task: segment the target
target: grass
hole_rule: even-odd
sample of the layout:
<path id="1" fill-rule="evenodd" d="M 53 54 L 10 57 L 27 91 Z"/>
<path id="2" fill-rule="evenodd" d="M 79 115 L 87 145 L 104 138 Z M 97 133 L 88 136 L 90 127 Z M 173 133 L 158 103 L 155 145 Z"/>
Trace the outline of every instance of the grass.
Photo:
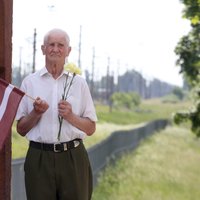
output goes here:
<path id="1" fill-rule="evenodd" d="M 130 125 L 118 125 L 110 123 L 98 123 L 97 125 L 97 129 L 94 135 L 91 136 L 93 137 L 87 137 L 84 141 L 85 147 L 88 148 L 96 144 L 104 139 L 110 135 L 113 131 L 120 130 L 129 130 L 139 126 L 143 124 L 139 124 L 135 125 L 136 124 Z M 15 123 L 13 127 L 12 142 L 12 158 L 14 159 L 24 157 L 27 151 L 28 146 L 28 142 L 26 138 L 21 136 L 17 134 L 15 127 Z"/>
<path id="2" fill-rule="evenodd" d="M 18 158 L 25 157 L 26 151 L 27 153 L 28 146 L 28 142 L 26 138 L 19 135 L 16 130 L 16 122 L 14 122 L 12 128 L 12 158 L 14 159 Z"/>
<path id="3" fill-rule="evenodd" d="M 99 184 L 95 189 L 93 195 L 93 200 L 115 200 L 113 199 L 122 200 L 199 200 L 200 194 L 199 186 L 200 184 L 200 175 L 199 177 L 200 169 L 200 140 L 195 138 L 187 129 L 173 126 L 166 129 L 160 133 L 154 135 L 141 143 L 137 150 L 126 155 L 116 162 L 115 166 L 109 166 L 102 174 L 99 180 Z"/>
<path id="4" fill-rule="evenodd" d="M 120 125 L 109 123 L 101 123 L 97 124 L 97 130 L 95 134 L 91 137 L 87 137 L 84 141 L 86 148 L 88 148 L 96 144 L 109 136 L 113 132 L 119 130 L 128 130 L 133 129 L 142 125 L 143 125 L 143 123 L 139 124 L 127 125 Z"/>
<path id="5" fill-rule="evenodd" d="M 189 103 L 187 102 L 172 103 L 168 102 L 169 103 L 163 103 L 161 99 L 153 99 L 142 101 L 142 102 L 138 109 L 132 110 L 114 110 L 114 108 L 112 112 L 109 112 L 109 107 L 104 105 L 96 104 L 97 115 L 99 120 L 97 123 L 97 128 L 95 134 L 91 137 L 87 137 L 85 141 L 86 148 L 88 148 L 104 139 L 112 133 L 113 131 L 131 129 L 135 127 L 139 124 L 154 120 L 156 119 L 165 118 L 171 119 L 172 113 L 178 110 L 180 110 L 188 107 Z M 21 136 L 17 134 L 15 126 L 17 125 L 14 122 L 12 129 L 12 158 L 14 159 L 24 157 L 26 153 L 28 147 L 28 143 L 25 137 L 21 137 Z"/>
<path id="6" fill-rule="evenodd" d="M 94 191 L 92 200 L 155 200 L 199 200 L 200 192 L 199 187 L 200 183 L 200 179 L 199 175 L 200 171 L 200 140 L 195 138 L 188 128 L 172 126 L 159 133 L 154 135 L 142 142 L 140 146 L 135 151 L 125 155 L 112 166 L 110 166 L 103 172 L 99 179 L 99 183 Z M 172 113 L 189 107 L 189 102 L 181 102 L 177 103 L 163 102 L 158 99 L 151 100 L 143 101 L 139 108 L 133 111 L 121 110 L 115 110 L 111 113 L 107 106 L 97 105 L 96 108 L 99 120 L 97 124 L 97 129 L 94 135 L 85 139 L 85 144 L 87 148 L 92 146 L 109 136 L 113 131 L 120 130 L 131 129 L 149 121 L 162 118 L 166 118 L 171 119 Z M 27 149 L 27 140 L 16 133 L 15 124 L 13 124 L 12 145 L 12 154 L 13 158 L 24 157 Z"/>
<path id="7" fill-rule="evenodd" d="M 179 103 L 165 102 L 167 103 L 162 102 L 162 99 L 149 99 L 151 100 L 146 100 L 142 101 L 141 105 L 134 110 L 117 110 L 113 109 L 113 111 L 109 113 L 109 109 L 107 106 L 97 105 L 96 106 L 100 124 L 102 122 L 112 122 L 112 123 L 125 125 L 130 124 L 138 124 L 138 123 L 150 121 L 158 119 L 165 118 L 171 119 L 172 117 L 172 113 L 179 110 L 185 109 L 189 106 L 190 102 L 177 102 Z"/>

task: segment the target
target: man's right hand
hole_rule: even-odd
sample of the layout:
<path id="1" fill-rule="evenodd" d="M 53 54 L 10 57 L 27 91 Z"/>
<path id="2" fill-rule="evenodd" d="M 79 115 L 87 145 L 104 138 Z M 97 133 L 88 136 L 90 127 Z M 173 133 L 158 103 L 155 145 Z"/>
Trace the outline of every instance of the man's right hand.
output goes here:
<path id="1" fill-rule="evenodd" d="M 44 100 L 40 99 L 40 97 L 37 97 L 33 104 L 34 110 L 37 114 L 43 114 L 49 107 L 48 103 Z"/>
<path id="2" fill-rule="evenodd" d="M 46 101 L 42 100 L 38 97 L 37 97 L 33 104 L 33 109 L 28 115 L 24 116 L 19 120 L 17 122 L 17 131 L 20 135 L 24 136 L 37 124 L 40 119 L 42 115 L 49 107 L 49 106 Z"/>

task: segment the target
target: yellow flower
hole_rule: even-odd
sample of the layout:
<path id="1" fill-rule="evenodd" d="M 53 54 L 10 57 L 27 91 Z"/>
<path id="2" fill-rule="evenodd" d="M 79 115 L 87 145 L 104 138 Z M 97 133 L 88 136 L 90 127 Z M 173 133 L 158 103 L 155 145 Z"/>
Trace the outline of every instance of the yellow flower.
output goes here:
<path id="1" fill-rule="evenodd" d="M 70 73 L 74 74 L 78 74 L 81 75 L 81 69 L 78 67 L 73 63 L 69 63 L 65 65 L 64 64 L 64 69 Z"/>

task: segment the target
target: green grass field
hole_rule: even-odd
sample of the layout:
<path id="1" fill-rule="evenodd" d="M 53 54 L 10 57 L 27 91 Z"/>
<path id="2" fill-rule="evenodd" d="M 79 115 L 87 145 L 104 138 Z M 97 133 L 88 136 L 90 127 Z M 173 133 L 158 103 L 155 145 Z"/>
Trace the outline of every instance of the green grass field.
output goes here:
<path id="1" fill-rule="evenodd" d="M 113 131 L 120 130 L 124 130 L 131 129 L 143 123 L 157 119 L 164 118 L 171 119 L 172 113 L 178 110 L 187 108 L 190 104 L 188 102 L 170 103 L 164 103 L 159 99 L 152 99 L 143 101 L 137 110 L 114 110 L 110 113 L 108 106 L 100 105 L 96 105 L 98 119 L 96 131 L 91 137 L 87 137 L 85 141 L 84 141 L 87 148 L 88 148 L 102 140 L 112 133 Z M 16 133 L 15 122 L 12 128 L 12 157 L 13 159 L 17 158 L 24 157 L 26 153 L 28 145 L 26 138 L 22 137 Z"/>
<path id="2" fill-rule="evenodd" d="M 200 140 L 196 138 L 189 130 L 189 124 L 185 124 L 179 127 L 173 125 L 159 133 L 155 134 L 141 143 L 141 144 L 135 151 L 123 156 L 120 160 L 116 161 L 115 166 L 110 166 L 103 172 L 99 179 L 99 183 L 94 191 L 92 200 L 178 200 L 199 200 L 200 194 L 199 186 L 200 184 Z M 97 114 L 99 119 L 96 131 L 94 135 L 86 138 L 84 142 L 87 148 L 91 147 L 106 138 L 114 131 L 132 129 L 149 121 L 162 118 L 172 119 L 172 113 L 189 107 L 189 102 L 169 103 L 164 103 L 158 99 L 143 101 L 139 108 L 135 110 L 114 110 L 110 112 L 108 106 L 96 105 Z M 27 140 L 16 133 L 15 124 L 13 124 L 12 145 L 12 158 L 17 158 L 24 157 L 28 146 Z"/>
<path id="3" fill-rule="evenodd" d="M 199 188 L 200 182 L 200 140 L 198 139 L 186 129 L 174 126 L 166 129 L 142 142 L 138 149 L 124 156 L 115 163 L 115 166 L 109 166 L 103 173 L 99 179 L 99 185 L 95 188 L 92 200 L 169 200 L 199 200 L 200 196 L 200 192 Z"/>

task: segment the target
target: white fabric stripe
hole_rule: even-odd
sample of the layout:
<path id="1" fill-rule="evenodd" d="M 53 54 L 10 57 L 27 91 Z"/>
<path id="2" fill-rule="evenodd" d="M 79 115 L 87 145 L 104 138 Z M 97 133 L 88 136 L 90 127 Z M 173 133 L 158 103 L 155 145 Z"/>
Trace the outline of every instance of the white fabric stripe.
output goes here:
<path id="1" fill-rule="evenodd" d="M 13 85 L 9 84 L 5 90 L 2 102 L 0 106 L 0 122 L 5 112 L 7 105 L 9 97 L 14 87 Z"/>

